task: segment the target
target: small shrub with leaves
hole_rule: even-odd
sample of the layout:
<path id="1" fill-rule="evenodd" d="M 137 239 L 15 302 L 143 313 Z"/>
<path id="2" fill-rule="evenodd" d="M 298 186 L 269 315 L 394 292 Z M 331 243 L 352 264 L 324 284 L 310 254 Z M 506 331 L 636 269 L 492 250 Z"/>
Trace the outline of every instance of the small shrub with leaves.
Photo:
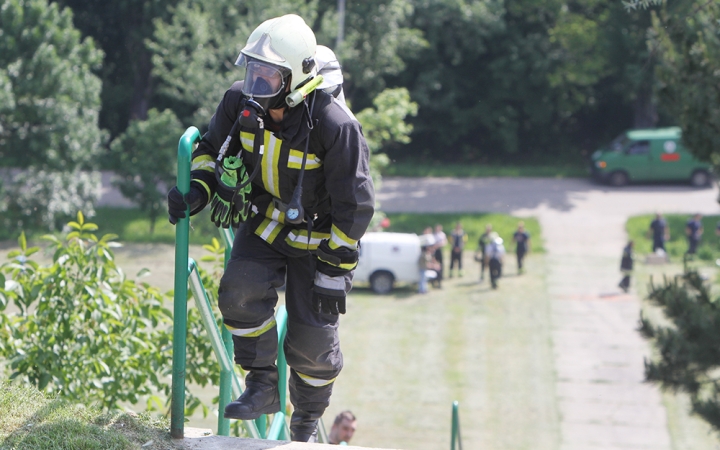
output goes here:
<path id="1" fill-rule="evenodd" d="M 40 247 L 29 247 L 24 234 L 19 237 L 19 249 L 8 253 L 8 261 L 0 266 L 0 357 L 6 361 L 5 367 L 11 379 L 18 379 L 74 402 L 97 405 L 107 409 L 116 409 L 123 401 L 135 404 L 144 399 L 149 409 L 161 409 L 169 398 L 172 367 L 172 312 L 164 306 L 172 293 L 162 293 L 147 283 L 130 279 L 115 263 L 112 248 L 118 246 L 113 235 L 96 236 L 97 225 L 85 222 L 83 214 L 78 212 L 77 220 L 69 223 L 70 232 L 62 239 L 50 235 L 44 236 L 53 252 L 52 264 L 41 266 L 32 259 Z M 189 308 L 187 353 L 188 357 L 187 380 L 202 386 L 218 382 L 218 365 L 196 309 Z M 190 415 L 200 405 L 207 414 L 208 408 L 187 391 L 186 415 Z M 11 302 L 19 311 L 12 313 L 5 312 Z M 145 268 L 137 277 L 147 275 Z"/>

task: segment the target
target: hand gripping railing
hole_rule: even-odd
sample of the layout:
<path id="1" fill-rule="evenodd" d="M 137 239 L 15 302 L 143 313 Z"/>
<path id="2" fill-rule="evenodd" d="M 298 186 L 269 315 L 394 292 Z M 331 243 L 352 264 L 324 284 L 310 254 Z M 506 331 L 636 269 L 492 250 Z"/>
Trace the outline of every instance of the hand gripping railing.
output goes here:
<path id="1" fill-rule="evenodd" d="M 204 326 L 209 335 L 214 352 L 220 363 L 220 393 L 218 427 L 218 435 L 229 435 L 229 420 L 223 417 L 222 412 L 233 396 L 238 397 L 242 390 L 231 360 L 233 352 L 231 334 L 223 327 L 219 328 L 194 260 L 189 258 L 189 206 L 185 218 L 179 219 L 176 226 L 173 350 L 173 367 L 171 409 L 171 437 L 181 439 L 184 435 L 184 424 L 187 312 L 188 278 L 190 278 L 190 286 Z M 285 307 L 280 307 L 276 317 L 279 347 L 278 351 L 279 393 L 282 410 L 274 415 L 270 429 L 266 434 L 267 418 L 263 416 L 255 421 L 243 421 L 243 425 L 250 436 L 254 438 L 277 439 L 289 437 L 285 416 L 287 368 L 283 347 L 287 326 L 287 313 Z M 181 137 L 178 147 L 178 160 L 177 187 L 183 195 L 190 191 L 190 161 L 192 150 L 201 137 L 196 127 L 189 127 Z M 232 246 L 233 238 L 231 230 L 221 230 L 226 250 L 226 264 Z"/>

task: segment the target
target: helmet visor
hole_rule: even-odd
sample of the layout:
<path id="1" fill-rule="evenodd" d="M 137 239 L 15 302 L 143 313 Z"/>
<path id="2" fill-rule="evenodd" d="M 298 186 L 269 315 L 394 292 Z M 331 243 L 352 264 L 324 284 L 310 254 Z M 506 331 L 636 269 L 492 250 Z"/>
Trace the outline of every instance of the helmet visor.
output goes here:
<path id="1" fill-rule="evenodd" d="M 246 69 L 245 81 L 242 90 L 246 95 L 258 98 L 265 98 L 272 97 L 283 91 L 285 84 L 284 70 L 275 66 L 256 60 L 248 59 Z"/>

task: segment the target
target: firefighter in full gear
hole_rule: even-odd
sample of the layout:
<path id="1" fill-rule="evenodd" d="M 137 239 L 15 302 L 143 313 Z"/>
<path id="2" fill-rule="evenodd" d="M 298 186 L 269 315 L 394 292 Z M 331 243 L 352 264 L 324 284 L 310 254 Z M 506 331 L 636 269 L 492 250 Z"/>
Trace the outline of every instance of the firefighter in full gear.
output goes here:
<path id="1" fill-rule="evenodd" d="M 317 422 L 329 404 L 333 383 L 344 365 L 337 332 L 339 315 L 346 312 L 346 294 L 350 290 L 358 256 L 358 244 L 374 213 L 374 189 L 369 173 L 369 151 L 358 121 L 342 102 L 334 98 L 335 89 L 314 89 L 323 80 L 317 73 L 315 34 L 298 15 L 288 15 L 264 21 L 250 36 L 236 63 L 246 68 L 245 80 L 234 83 L 224 96 L 192 157 L 191 188 L 184 197 L 175 186 L 168 194 L 170 219 L 174 224 L 189 208 L 191 216 L 211 204 L 211 218 L 218 226 L 237 228 L 232 253 L 219 287 L 219 306 L 225 326 L 233 336 L 235 362 L 247 372 L 245 392 L 225 408 L 225 418 L 249 420 L 280 411 L 276 361 L 278 341 L 274 311 L 278 298 L 276 289 L 286 283 L 287 332 L 284 348 L 290 369 L 289 392 L 294 409 L 290 425 L 292 441 L 316 441 Z"/>

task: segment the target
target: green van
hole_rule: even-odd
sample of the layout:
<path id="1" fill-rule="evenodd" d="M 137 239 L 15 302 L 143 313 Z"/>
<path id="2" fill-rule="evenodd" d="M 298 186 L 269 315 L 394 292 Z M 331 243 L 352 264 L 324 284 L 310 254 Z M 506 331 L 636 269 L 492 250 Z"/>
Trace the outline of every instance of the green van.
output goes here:
<path id="1" fill-rule="evenodd" d="M 615 186 L 620 186 L 637 181 L 670 181 L 687 180 L 694 186 L 707 186 L 711 180 L 711 165 L 698 161 L 681 143 L 681 130 L 678 126 L 658 129 L 639 129 L 626 131 L 616 138 L 606 147 L 595 152 L 591 159 L 591 173 L 596 180 Z"/>

